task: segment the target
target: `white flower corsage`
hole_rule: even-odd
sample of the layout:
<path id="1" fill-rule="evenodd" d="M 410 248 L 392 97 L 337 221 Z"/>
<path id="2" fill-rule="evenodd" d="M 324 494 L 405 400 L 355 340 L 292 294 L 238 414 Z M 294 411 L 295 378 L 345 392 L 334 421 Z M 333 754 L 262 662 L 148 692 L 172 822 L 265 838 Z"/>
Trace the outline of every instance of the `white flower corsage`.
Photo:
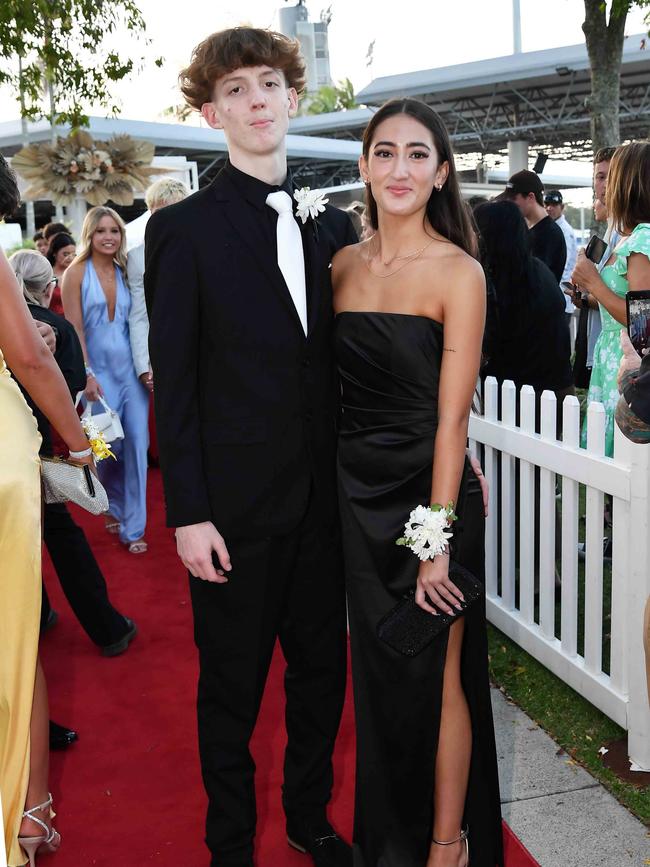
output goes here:
<path id="1" fill-rule="evenodd" d="M 316 220 L 320 213 L 325 212 L 325 206 L 329 201 L 320 190 L 312 190 L 308 187 L 304 187 L 294 192 L 294 198 L 297 202 L 296 211 L 296 215 L 301 219 L 303 226 L 309 218 Z"/>
<path id="2" fill-rule="evenodd" d="M 433 558 L 438 555 L 449 551 L 449 539 L 453 536 L 450 524 L 457 519 L 454 510 L 454 505 L 451 501 L 446 507 L 436 503 L 428 507 L 419 505 L 412 511 L 404 528 L 405 535 L 396 541 L 397 545 L 409 547 L 422 561 Z"/>
<path id="3" fill-rule="evenodd" d="M 104 435 L 93 421 L 87 418 L 82 418 L 81 423 L 85 433 L 89 441 L 89 445 L 92 450 L 94 457 L 97 462 L 109 457 L 116 459 L 114 454 L 106 442 Z"/>

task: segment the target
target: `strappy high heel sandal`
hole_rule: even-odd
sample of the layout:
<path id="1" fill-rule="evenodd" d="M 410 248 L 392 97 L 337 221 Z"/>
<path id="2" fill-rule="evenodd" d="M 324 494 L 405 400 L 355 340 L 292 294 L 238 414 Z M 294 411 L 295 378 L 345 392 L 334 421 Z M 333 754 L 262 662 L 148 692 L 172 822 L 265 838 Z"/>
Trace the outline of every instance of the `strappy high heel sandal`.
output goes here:
<path id="1" fill-rule="evenodd" d="M 464 867 L 469 867 L 469 845 L 468 841 L 469 831 L 469 827 L 464 828 L 458 837 L 450 841 L 440 841 L 433 838 L 432 843 L 436 845 L 445 846 L 453 845 L 458 842 L 464 842 L 465 845 L 466 859 Z"/>
<path id="2" fill-rule="evenodd" d="M 52 796 L 50 793 L 47 801 L 23 812 L 23 818 L 27 818 L 42 827 L 44 831 L 42 835 L 35 837 L 27 837 L 19 836 L 18 841 L 20 845 L 26 853 L 29 859 L 30 867 L 35 867 L 35 857 L 37 853 L 53 853 L 59 848 L 61 840 L 61 836 L 53 827 L 48 828 L 46 822 L 34 815 L 35 812 L 49 810 L 49 819 L 54 818 L 55 814 L 52 809 Z"/>

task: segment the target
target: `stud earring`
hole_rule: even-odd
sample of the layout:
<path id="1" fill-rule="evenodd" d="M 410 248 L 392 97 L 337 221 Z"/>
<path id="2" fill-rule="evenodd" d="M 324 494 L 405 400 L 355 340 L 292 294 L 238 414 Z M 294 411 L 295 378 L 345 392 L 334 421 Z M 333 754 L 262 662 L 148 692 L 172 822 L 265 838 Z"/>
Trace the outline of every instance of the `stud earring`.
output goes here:
<path id="1" fill-rule="evenodd" d="M 435 188 L 439 193 L 441 190 L 443 185 L 441 184 L 435 184 Z"/>

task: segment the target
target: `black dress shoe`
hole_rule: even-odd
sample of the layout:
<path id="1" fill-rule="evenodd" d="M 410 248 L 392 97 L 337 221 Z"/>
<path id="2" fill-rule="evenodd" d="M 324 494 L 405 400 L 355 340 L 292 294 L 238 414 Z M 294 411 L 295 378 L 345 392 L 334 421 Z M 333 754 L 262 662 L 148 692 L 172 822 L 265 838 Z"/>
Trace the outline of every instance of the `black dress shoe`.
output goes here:
<path id="1" fill-rule="evenodd" d="M 78 739 L 78 734 L 73 730 L 68 729 L 50 720 L 49 723 L 49 744 L 51 750 L 60 750 L 65 749 Z"/>
<path id="2" fill-rule="evenodd" d="M 327 820 L 321 820 L 317 822 L 287 822 L 287 837 L 289 845 L 298 851 L 310 855 L 316 867 L 352 867 L 352 849 L 349 844 L 342 840 Z"/>
<path id="3" fill-rule="evenodd" d="M 102 647 L 102 655 L 105 657 L 113 657 L 124 653 L 128 648 L 131 642 L 137 633 L 137 626 L 132 620 L 125 616 L 125 620 L 127 625 L 127 631 L 123 637 L 112 644 Z"/>

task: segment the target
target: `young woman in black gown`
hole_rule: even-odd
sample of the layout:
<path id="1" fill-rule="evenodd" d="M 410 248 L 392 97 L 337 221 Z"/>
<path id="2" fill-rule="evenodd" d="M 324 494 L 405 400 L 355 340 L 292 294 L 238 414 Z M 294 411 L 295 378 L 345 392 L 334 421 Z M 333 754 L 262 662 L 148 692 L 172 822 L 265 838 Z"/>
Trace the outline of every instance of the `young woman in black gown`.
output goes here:
<path id="1" fill-rule="evenodd" d="M 468 827 L 471 867 L 494 867 L 503 863 L 498 779 L 488 677 L 484 603 L 473 605 L 418 656 L 410 658 L 395 651 L 376 637 L 377 622 L 416 584 L 416 602 L 435 617 L 435 608 L 449 613 L 458 603 L 459 592 L 448 576 L 449 554 L 422 562 L 408 548 L 395 546 L 411 511 L 418 505 L 456 503 L 459 520 L 453 526 L 453 558 L 483 578 L 483 519 L 481 495 L 469 493 L 465 453 L 468 419 L 480 362 L 486 294 L 483 272 L 475 258 L 476 240 L 459 191 L 448 134 L 437 114 L 421 102 L 405 99 L 388 102 L 374 116 L 365 133 L 360 167 L 367 189 L 369 216 L 377 233 L 368 240 L 338 252 L 333 263 L 336 322 L 336 349 L 341 379 L 343 408 L 339 448 L 340 502 L 345 549 L 357 734 L 357 768 L 353 867 L 466 867 L 468 856 L 465 838 Z"/>

